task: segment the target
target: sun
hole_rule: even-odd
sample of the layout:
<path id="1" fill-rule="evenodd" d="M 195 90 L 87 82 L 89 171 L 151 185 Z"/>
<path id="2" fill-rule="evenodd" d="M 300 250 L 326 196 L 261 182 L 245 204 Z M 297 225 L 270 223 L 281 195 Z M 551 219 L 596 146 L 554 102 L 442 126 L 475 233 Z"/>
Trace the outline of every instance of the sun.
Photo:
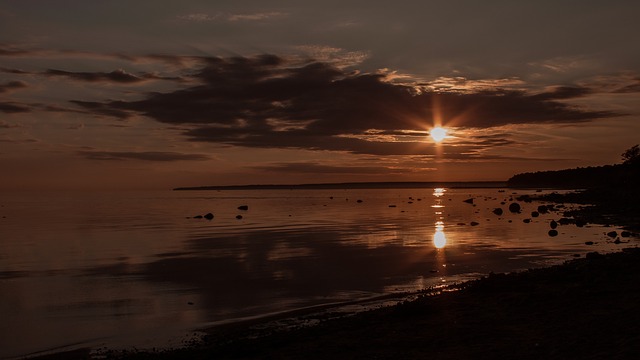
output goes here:
<path id="1" fill-rule="evenodd" d="M 430 135 L 433 140 L 437 143 L 439 143 L 445 139 L 447 135 L 447 130 L 441 127 L 435 127 L 430 130 Z"/>

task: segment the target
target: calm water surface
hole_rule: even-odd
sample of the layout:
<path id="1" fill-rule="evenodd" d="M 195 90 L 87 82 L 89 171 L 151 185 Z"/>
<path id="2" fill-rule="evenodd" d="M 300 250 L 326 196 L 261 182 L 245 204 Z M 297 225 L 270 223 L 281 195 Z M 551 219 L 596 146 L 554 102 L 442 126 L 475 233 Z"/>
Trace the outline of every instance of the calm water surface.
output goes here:
<path id="1" fill-rule="evenodd" d="M 522 213 L 508 212 L 512 190 L 484 189 L 377 189 L 373 190 L 286 190 L 72 193 L 3 193 L 0 201 L 0 357 L 12 357 L 72 345 L 146 346 L 171 345 L 166 339 L 181 339 L 180 335 L 201 326 L 251 316 L 370 297 L 393 292 L 413 291 L 496 272 L 506 272 L 559 262 L 590 251 L 615 251 L 624 246 L 637 246 L 638 240 L 616 245 L 604 234 L 616 228 L 560 226 L 558 237 L 548 237 L 549 221 L 562 217 L 556 212 L 532 218 L 531 213 L 540 203 L 522 203 Z M 192 217 L 210 212 L 216 215 L 212 221 Z M 505 209 L 501 217 L 491 213 L 496 206 Z M 474 206 L 462 201 L 474 197 Z M 249 205 L 246 211 L 236 209 L 242 205 Z"/>

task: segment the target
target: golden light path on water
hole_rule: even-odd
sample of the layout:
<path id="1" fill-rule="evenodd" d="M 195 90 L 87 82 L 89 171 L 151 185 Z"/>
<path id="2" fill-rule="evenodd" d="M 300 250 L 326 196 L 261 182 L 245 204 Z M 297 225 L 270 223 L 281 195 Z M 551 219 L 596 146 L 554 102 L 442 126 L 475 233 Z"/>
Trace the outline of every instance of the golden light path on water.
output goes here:
<path id="1" fill-rule="evenodd" d="M 433 236 L 433 242 L 435 247 L 439 249 L 441 249 L 445 247 L 447 242 L 446 236 L 443 230 L 444 229 L 444 225 L 441 220 L 436 223 L 436 230 Z"/>
<path id="2" fill-rule="evenodd" d="M 436 198 L 436 202 L 432 207 L 436 209 L 435 213 L 437 220 L 435 224 L 435 232 L 433 236 L 433 242 L 434 246 L 438 249 L 442 249 L 446 246 L 447 242 L 446 236 L 444 232 L 444 227 L 443 214 L 440 209 L 444 208 L 444 205 L 442 205 L 441 197 L 443 196 L 447 189 L 441 188 L 435 188 L 433 194 Z"/>

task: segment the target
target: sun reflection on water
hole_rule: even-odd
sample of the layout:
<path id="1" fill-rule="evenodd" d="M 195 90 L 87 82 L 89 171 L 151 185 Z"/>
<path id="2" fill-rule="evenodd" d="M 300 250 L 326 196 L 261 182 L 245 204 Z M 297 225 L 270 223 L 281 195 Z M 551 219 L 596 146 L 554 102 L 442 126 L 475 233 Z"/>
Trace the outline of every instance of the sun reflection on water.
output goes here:
<path id="1" fill-rule="evenodd" d="M 435 224 L 435 232 L 433 236 L 433 243 L 436 249 L 441 249 L 446 246 L 447 242 L 446 236 L 444 232 L 444 217 L 442 211 L 437 211 L 435 212 L 437 220 Z M 435 204 L 431 207 L 441 209 L 439 208 L 444 208 L 441 198 L 447 190 L 444 188 L 435 188 L 433 194 L 435 196 L 436 200 Z"/>
<path id="2" fill-rule="evenodd" d="M 433 241 L 434 245 L 437 249 L 441 249 L 445 247 L 447 242 L 446 236 L 443 230 L 436 230 L 433 236 Z"/>

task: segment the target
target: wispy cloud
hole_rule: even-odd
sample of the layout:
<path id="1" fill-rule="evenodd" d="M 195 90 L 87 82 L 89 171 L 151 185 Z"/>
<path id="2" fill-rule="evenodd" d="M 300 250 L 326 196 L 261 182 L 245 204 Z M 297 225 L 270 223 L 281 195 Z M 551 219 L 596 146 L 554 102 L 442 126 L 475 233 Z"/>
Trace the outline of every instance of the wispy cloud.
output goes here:
<path id="1" fill-rule="evenodd" d="M 255 21 L 287 16 L 288 14 L 281 12 L 263 12 L 259 13 L 255 13 L 235 14 L 230 14 L 228 17 L 229 21 Z"/>
<path id="2" fill-rule="evenodd" d="M 238 13 L 216 13 L 212 14 L 204 13 L 195 13 L 177 16 L 178 20 L 188 22 L 200 22 L 223 21 L 235 22 L 250 21 L 258 21 L 267 20 L 275 18 L 282 18 L 288 16 L 288 14 L 283 12 L 272 11 L 270 12 Z"/>
<path id="3" fill-rule="evenodd" d="M 27 83 L 20 81 L 10 81 L 3 84 L 0 84 L 0 93 L 3 93 L 11 91 L 28 87 Z"/>
<path id="4" fill-rule="evenodd" d="M 148 79 L 150 75 L 137 76 L 120 69 L 108 73 L 102 72 L 72 72 L 53 69 L 49 69 L 42 75 L 53 77 L 64 77 L 76 80 L 95 82 L 104 81 L 120 83 L 135 83 L 144 81 Z"/>
<path id="5" fill-rule="evenodd" d="M 14 45 L 0 43 L 0 56 L 20 56 L 29 55 L 35 53 L 32 51 L 23 49 Z"/>
<path id="6" fill-rule="evenodd" d="M 151 151 L 137 152 L 102 151 L 91 150 L 78 151 L 78 154 L 88 159 L 95 160 L 139 160 L 160 162 L 177 161 L 201 161 L 210 159 L 208 156 L 200 154 L 188 154 L 173 152 L 155 152 Z"/>
<path id="7" fill-rule="evenodd" d="M 213 21 L 220 18 L 222 14 L 217 14 L 211 15 L 203 13 L 191 13 L 193 14 L 180 15 L 176 18 L 181 21 L 192 22 L 204 22 Z"/>
<path id="8" fill-rule="evenodd" d="M 440 77 L 434 80 L 417 84 L 428 91 L 439 92 L 446 92 L 475 93 L 483 91 L 495 91 L 501 89 L 521 90 L 525 87 L 525 82 L 518 78 L 484 79 L 474 80 L 463 77 Z"/>
<path id="9" fill-rule="evenodd" d="M 14 113 L 24 113 L 32 111 L 32 109 L 26 105 L 14 102 L 1 102 L 0 100 L 0 112 L 9 113 L 9 114 Z"/>
<path id="10" fill-rule="evenodd" d="M 330 46 L 312 45 L 302 45 L 295 48 L 315 61 L 331 64 L 339 68 L 350 67 L 360 64 L 367 59 L 370 55 L 369 53 L 362 51 L 350 51 L 340 48 Z"/>
<path id="11" fill-rule="evenodd" d="M 22 126 L 18 124 L 10 123 L 0 120 L 0 128 L 6 129 L 17 128 L 21 128 Z"/>
<path id="12" fill-rule="evenodd" d="M 361 174 L 378 174 L 382 173 L 386 174 L 401 173 L 405 173 L 407 169 L 387 166 L 347 166 L 329 165 L 316 162 L 282 162 L 261 166 L 256 166 L 252 168 L 263 171 L 302 174 L 305 173 L 312 174 L 316 174 L 320 173 L 325 174 L 352 174 L 356 175 Z"/>
<path id="13" fill-rule="evenodd" d="M 614 91 L 616 93 L 640 93 L 640 78 L 636 78 L 632 83 L 626 85 L 619 88 Z"/>

